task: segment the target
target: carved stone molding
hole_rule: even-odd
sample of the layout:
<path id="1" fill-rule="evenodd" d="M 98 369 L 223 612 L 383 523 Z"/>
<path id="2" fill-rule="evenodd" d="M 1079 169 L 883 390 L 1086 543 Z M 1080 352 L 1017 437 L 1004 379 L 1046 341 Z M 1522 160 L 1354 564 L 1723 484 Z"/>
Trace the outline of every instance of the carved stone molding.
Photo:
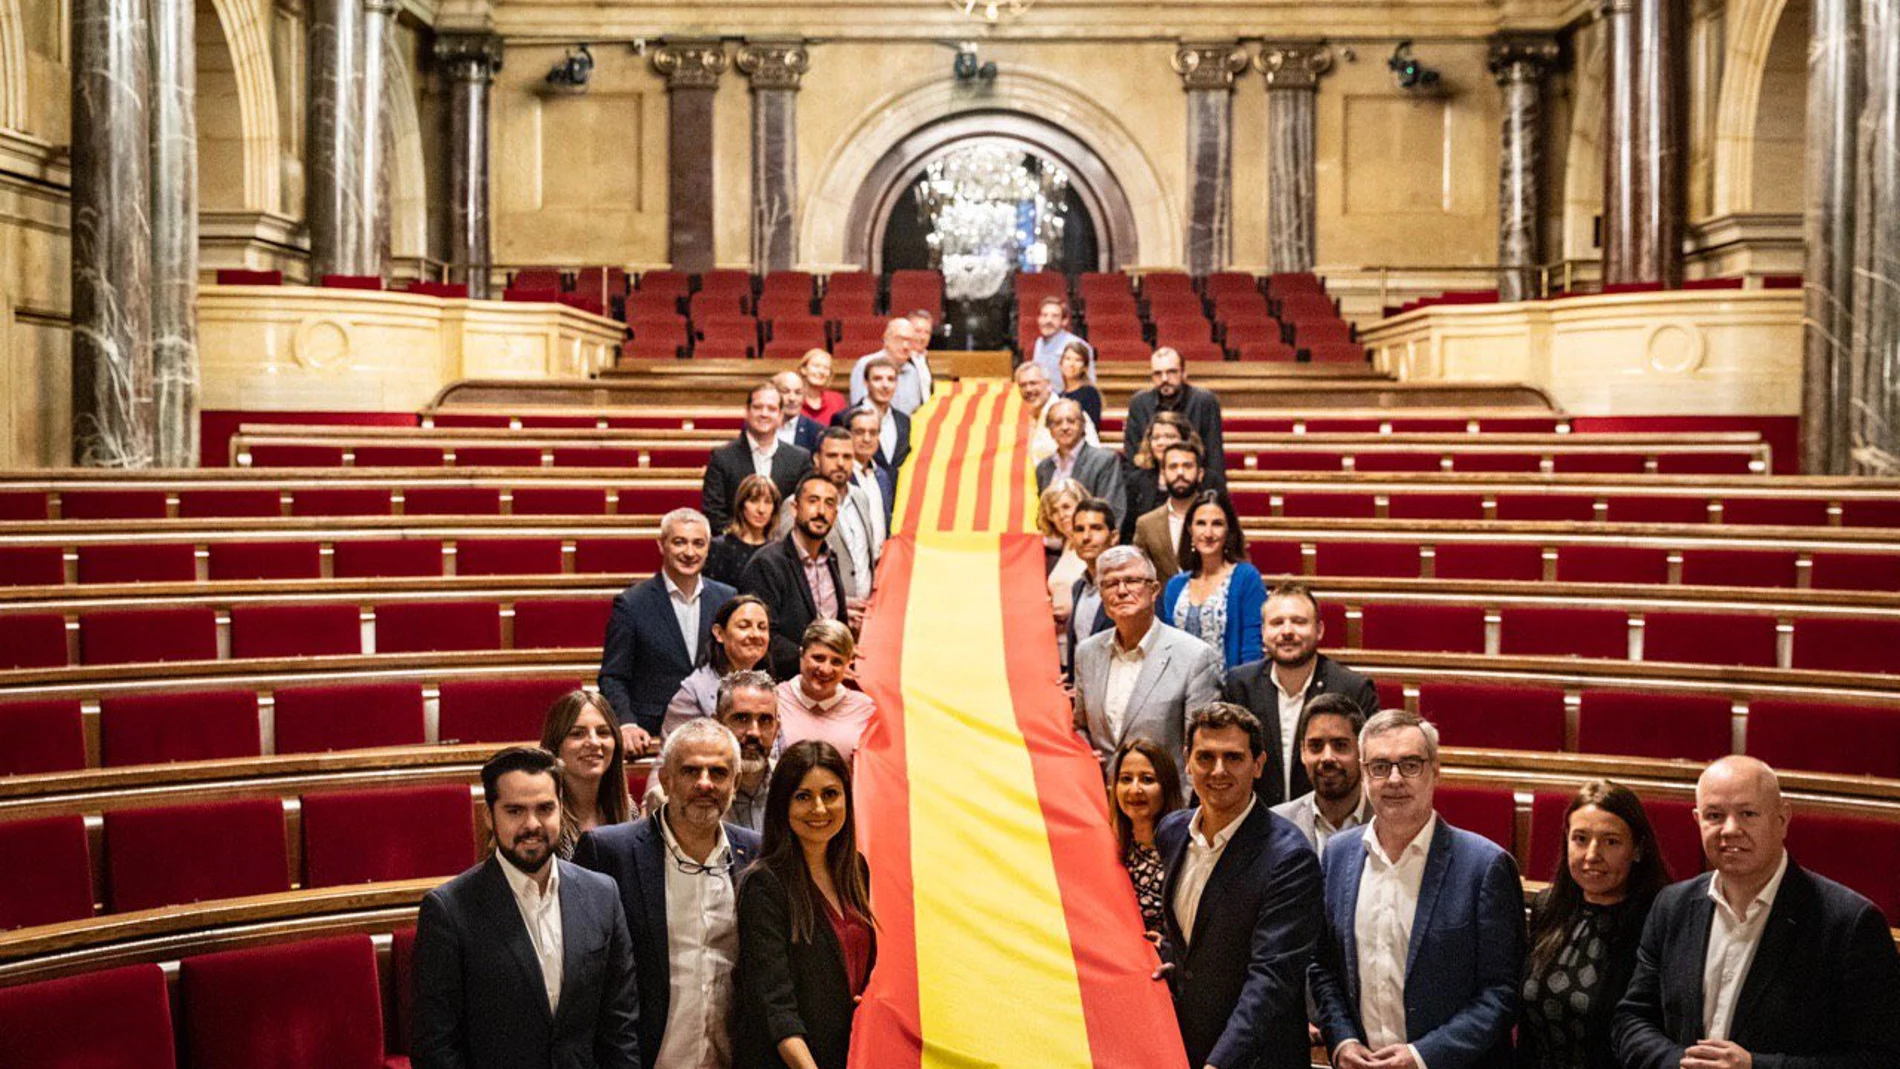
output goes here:
<path id="1" fill-rule="evenodd" d="M 1333 55 L 1329 46 L 1322 42 L 1312 41 L 1296 41 L 1280 42 L 1268 41 L 1254 60 L 1255 67 L 1263 74 L 1268 90 L 1287 89 L 1314 89 L 1320 77 L 1329 71 L 1333 64 Z"/>
<path id="2" fill-rule="evenodd" d="M 1488 68 L 1500 84 L 1512 81 L 1534 81 L 1542 77 L 1557 65 L 1561 57 L 1560 45 L 1555 38 L 1541 35 L 1504 34 L 1492 37 L 1489 43 Z"/>
<path id="3" fill-rule="evenodd" d="M 503 68 L 503 46 L 501 36 L 490 34 L 444 34 L 437 37 L 434 48 L 434 56 L 458 80 L 472 82 L 488 82 Z"/>
<path id="4" fill-rule="evenodd" d="M 731 62 L 720 41 L 714 40 L 668 42 L 655 49 L 652 56 L 652 67 L 667 79 L 668 90 L 685 88 L 702 89 L 714 89 Z"/>
<path id="5" fill-rule="evenodd" d="M 1181 44 L 1171 58 L 1171 67 L 1182 78 L 1185 90 L 1231 90 L 1236 77 L 1246 70 L 1250 60 L 1247 52 L 1235 43 L 1229 42 L 1188 42 Z"/>
<path id="6" fill-rule="evenodd" d="M 803 41 L 750 41 L 741 46 L 736 55 L 736 65 L 748 78 L 753 89 L 799 89 L 802 75 L 809 70 L 810 62 L 809 52 Z"/>

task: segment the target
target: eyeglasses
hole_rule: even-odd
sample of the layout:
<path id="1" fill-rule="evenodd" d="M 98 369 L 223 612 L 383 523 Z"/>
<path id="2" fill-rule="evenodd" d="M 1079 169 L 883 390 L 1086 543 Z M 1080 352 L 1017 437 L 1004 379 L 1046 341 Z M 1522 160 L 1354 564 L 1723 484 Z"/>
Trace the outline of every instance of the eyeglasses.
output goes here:
<path id="1" fill-rule="evenodd" d="M 1156 580 L 1139 577 L 1131 577 L 1105 580 L 1099 583 L 1099 588 L 1103 593 L 1127 589 L 1141 589 L 1154 584 Z"/>
<path id="2" fill-rule="evenodd" d="M 663 834 L 662 839 L 665 844 L 673 862 L 682 874 L 690 876 L 709 876 L 717 879 L 727 876 L 727 866 L 719 863 L 710 864 L 697 862 L 682 854 L 671 840 Z M 665 819 L 663 814 L 659 819 Z"/>
<path id="3" fill-rule="evenodd" d="M 1420 776 L 1427 766 L 1427 761 L 1420 757 L 1405 757 L 1395 762 L 1388 760 L 1373 760 L 1365 763 L 1365 771 L 1376 781 L 1387 780 L 1395 767 L 1403 779 L 1414 779 Z"/>

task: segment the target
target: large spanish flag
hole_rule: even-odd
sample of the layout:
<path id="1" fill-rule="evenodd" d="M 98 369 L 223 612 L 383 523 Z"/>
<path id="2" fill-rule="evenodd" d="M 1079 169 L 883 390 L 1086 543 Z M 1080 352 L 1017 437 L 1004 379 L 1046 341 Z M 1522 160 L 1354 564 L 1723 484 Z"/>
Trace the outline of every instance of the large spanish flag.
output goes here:
<path id="1" fill-rule="evenodd" d="M 878 963 L 857 1015 L 851 1050 L 852 1069 L 1186 1069 L 1166 985 L 1151 979 L 1158 958 L 1145 939 L 1131 884 L 1118 862 L 1097 761 L 1071 729 L 1070 705 L 1059 679 L 1029 450 L 1030 414 L 1007 382 L 965 382 L 941 390 L 913 418 L 913 451 L 896 502 L 895 537 L 887 543 L 863 640 L 863 685 L 879 710 L 857 754 L 855 797 L 879 925 Z"/>

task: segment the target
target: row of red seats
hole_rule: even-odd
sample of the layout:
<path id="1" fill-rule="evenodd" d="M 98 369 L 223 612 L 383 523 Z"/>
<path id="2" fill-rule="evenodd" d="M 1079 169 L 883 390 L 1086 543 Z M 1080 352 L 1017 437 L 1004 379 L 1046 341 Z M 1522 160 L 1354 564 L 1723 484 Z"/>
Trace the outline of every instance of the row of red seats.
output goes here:
<path id="1" fill-rule="evenodd" d="M 651 572 L 659 566 L 658 542 L 652 537 L 579 537 L 575 539 L 520 537 L 439 538 L 337 538 L 326 535 L 316 537 L 193 542 L 85 543 L 77 547 L 76 581 L 82 584 L 109 583 L 398 578 L 414 577 L 588 574 L 616 576 Z M 0 545 L 0 586 L 64 585 L 64 547 L 54 544 Z M 206 557 L 202 573 L 198 565 L 200 544 Z"/>
<path id="2" fill-rule="evenodd" d="M 169 518 L 225 518 L 387 516 L 399 514 L 410 516 L 468 516 L 503 515 L 504 492 L 513 515 L 576 515 L 607 514 L 610 489 L 598 486 L 547 486 L 532 482 L 498 486 L 440 483 L 424 479 L 367 486 L 294 486 L 281 489 L 232 484 L 230 489 L 118 489 L 0 490 L 0 521 L 48 521 L 54 517 L 54 493 L 58 496 L 57 516 L 63 520 L 155 520 Z M 613 510 L 620 515 L 658 515 L 682 505 L 698 505 L 698 484 L 673 486 L 657 482 L 613 487 Z"/>
<path id="3" fill-rule="evenodd" d="M 1265 361 L 1364 362 L 1365 353 L 1318 278 L 1310 274 L 1275 275 L 1262 280 L 1242 273 L 1227 272 L 1210 275 L 1197 287 L 1189 275 L 1164 273 L 1144 276 L 1140 301 L 1126 275 L 1084 275 L 1078 287 L 1078 331 L 1087 336 L 1101 360 L 1144 361 L 1155 346 L 1173 347 L 1188 360 L 1261 360 Z M 1024 275 L 1017 281 L 1017 314 L 1022 346 L 1033 345 L 1039 302 L 1051 296 L 1069 300 L 1066 288 L 1047 275 Z"/>
<path id="4" fill-rule="evenodd" d="M 545 412 L 513 414 L 486 412 L 465 412 L 441 408 L 426 414 L 420 425 L 426 428 L 500 429 L 663 430 L 720 429 L 736 432 L 743 426 L 743 415 L 735 409 L 712 412 L 696 410 L 690 413 L 641 413 L 634 410 L 571 415 Z"/>
<path id="5" fill-rule="evenodd" d="M 712 443 L 671 446 L 626 447 L 612 444 L 551 446 L 466 444 L 449 449 L 441 446 L 361 443 L 349 445 L 301 444 L 260 442 L 246 445 L 234 459 L 243 466 L 282 468 L 337 467 L 387 467 L 402 468 L 451 466 L 460 467 L 530 467 L 587 468 L 704 467 L 714 447 Z"/>
<path id="6" fill-rule="evenodd" d="M 1077 300 L 1082 305 L 1097 299 L 1113 299 L 1121 295 L 1135 296 L 1138 281 L 1142 298 L 1153 299 L 1206 293 L 1210 298 L 1252 291 L 1278 297 L 1301 293 L 1324 292 L 1324 282 L 1312 273 L 1279 273 L 1257 276 L 1243 272 L 1214 272 L 1198 280 L 1181 271 L 1149 271 L 1136 276 L 1125 272 L 1083 272 L 1071 278 L 1059 272 L 1019 272 L 1012 287 L 1018 300 L 1039 300 L 1046 296 Z"/>
<path id="7" fill-rule="evenodd" d="M 1386 518 L 1413 520 L 1496 520 L 1525 522 L 1710 524 L 1754 526 L 1829 527 L 1839 516 L 1839 526 L 1859 528 L 1900 527 L 1900 499 L 1892 496 L 1780 496 L 1773 492 L 1634 493 L 1583 486 L 1553 486 L 1534 492 L 1457 489 L 1370 488 L 1351 492 L 1259 489 L 1240 482 L 1231 488 L 1235 504 L 1241 515 L 1312 519 L 1374 519 L 1383 498 Z"/>

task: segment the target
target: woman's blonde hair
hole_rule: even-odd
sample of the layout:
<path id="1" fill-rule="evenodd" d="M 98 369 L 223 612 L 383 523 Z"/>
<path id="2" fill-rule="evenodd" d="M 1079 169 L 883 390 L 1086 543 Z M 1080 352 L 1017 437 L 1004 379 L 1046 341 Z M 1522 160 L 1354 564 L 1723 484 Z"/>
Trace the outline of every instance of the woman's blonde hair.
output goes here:
<path id="1" fill-rule="evenodd" d="M 1063 534 L 1054 524 L 1055 505 L 1065 496 L 1071 497 L 1077 506 L 1090 495 L 1078 480 L 1066 478 L 1054 482 L 1040 494 L 1037 521 L 1039 530 L 1047 537 L 1059 537 Z"/>

